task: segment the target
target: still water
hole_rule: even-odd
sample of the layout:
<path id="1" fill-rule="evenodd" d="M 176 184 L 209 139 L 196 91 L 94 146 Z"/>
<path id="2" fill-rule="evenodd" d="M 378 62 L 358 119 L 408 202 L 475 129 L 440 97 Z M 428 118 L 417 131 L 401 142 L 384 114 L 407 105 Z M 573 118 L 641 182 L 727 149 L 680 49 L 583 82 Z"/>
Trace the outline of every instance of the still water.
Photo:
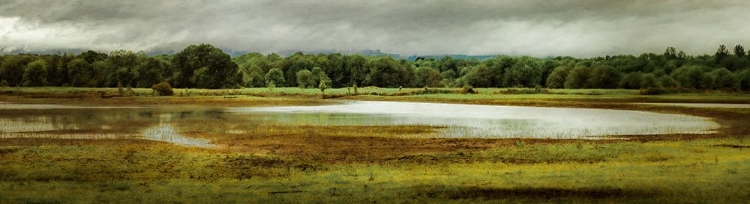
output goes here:
<path id="1" fill-rule="evenodd" d="M 311 125 L 424 125 L 444 127 L 440 132 L 439 137 L 474 138 L 547 138 L 560 139 L 583 138 L 591 139 L 603 136 L 668 134 L 681 133 L 710 133 L 720 125 L 706 118 L 684 115 L 666 114 L 638 111 L 599 109 L 532 107 L 475 105 L 428 103 L 356 101 L 342 104 L 319 106 L 295 106 L 248 108 L 230 108 L 229 112 L 252 115 L 260 114 L 268 121 L 279 123 L 289 123 Z"/>
<path id="2" fill-rule="evenodd" d="M 70 139 L 141 139 L 161 141 L 190 146 L 211 147 L 210 141 L 192 137 L 203 133 L 222 134 L 247 134 L 250 127 L 315 125 L 344 126 L 428 125 L 438 127 L 437 132 L 426 137 L 473 138 L 546 138 L 567 139 L 572 138 L 595 139 L 605 136 L 634 135 L 710 133 L 719 127 L 717 123 L 702 117 L 634 111 L 597 109 L 500 106 L 426 103 L 353 101 L 334 105 L 310 106 L 280 106 L 276 107 L 173 109 L 126 107 L 99 107 L 11 104 L 5 103 L 0 106 L 0 138 L 47 138 Z"/>

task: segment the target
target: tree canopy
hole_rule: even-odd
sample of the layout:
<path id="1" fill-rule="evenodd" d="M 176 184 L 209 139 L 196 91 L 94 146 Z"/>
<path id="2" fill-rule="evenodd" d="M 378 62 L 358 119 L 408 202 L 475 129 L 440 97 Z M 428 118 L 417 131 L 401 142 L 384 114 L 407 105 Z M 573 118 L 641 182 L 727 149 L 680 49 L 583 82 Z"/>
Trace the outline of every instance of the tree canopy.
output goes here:
<path id="1" fill-rule="evenodd" d="M 149 56 L 144 52 L 117 50 L 107 54 L 90 50 L 77 55 L 68 53 L 0 55 L 0 84 L 10 86 L 64 86 L 87 87 L 114 87 L 118 85 L 148 88 L 164 81 L 178 88 L 218 88 L 263 87 L 272 83 L 277 87 L 318 87 L 324 80 L 326 86 L 334 88 L 349 86 L 407 87 L 526 87 L 573 88 L 621 88 L 632 89 L 662 87 L 667 88 L 742 90 L 748 91 L 750 87 L 750 57 L 741 45 L 735 45 L 732 50 L 721 44 L 713 55 L 689 55 L 673 47 L 668 47 L 663 54 L 645 53 L 638 55 L 622 55 L 587 58 L 578 58 L 561 56 L 543 58 L 500 55 L 482 60 L 469 58 L 439 57 L 418 57 L 413 61 L 385 56 L 344 55 L 339 53 L 325 54 L 307 54 L 300 52 L 284 57 L 277 54 L 246 53 L 233 58 L 219 49 L 209 44 L 189 45 L 175 55 L 163 55 Z"/>

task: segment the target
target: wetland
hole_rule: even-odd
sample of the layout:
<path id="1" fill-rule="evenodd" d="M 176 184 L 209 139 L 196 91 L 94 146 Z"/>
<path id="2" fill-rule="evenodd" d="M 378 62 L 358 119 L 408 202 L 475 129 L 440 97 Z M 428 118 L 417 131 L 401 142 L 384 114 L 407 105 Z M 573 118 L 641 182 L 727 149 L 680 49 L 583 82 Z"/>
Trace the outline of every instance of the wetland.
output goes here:
<path id="1" fill-rule="evenodd" d="M 523 202 L 541 203 L 550 202 L 684 202 L 741 202 L 750 197 L 743 189 L 750 187 L 750 166 L 749 111 L 741 108 L 704 108 L 637 104 L 659 102 L 722 102 L 745 104 L 747 96 L 705 95 L 700 99 L 693 95 L 639 96 L 593 90 L 599 95 L 561 95 L 557 94 L 515 95 L 488 94 L 470 95 L 441 94 L 417 96 L 352 96 L 331 100 L 303 94 L 259 97 L 248 94 L 229 98 L 223 96 L 88 98 L 33 98 L 0 94 L 0 137 L 0 203 L 107 203 L 250 202 L 295 203 L 313 200 L 324 202 L 468 202 L 472 203 Z"/>

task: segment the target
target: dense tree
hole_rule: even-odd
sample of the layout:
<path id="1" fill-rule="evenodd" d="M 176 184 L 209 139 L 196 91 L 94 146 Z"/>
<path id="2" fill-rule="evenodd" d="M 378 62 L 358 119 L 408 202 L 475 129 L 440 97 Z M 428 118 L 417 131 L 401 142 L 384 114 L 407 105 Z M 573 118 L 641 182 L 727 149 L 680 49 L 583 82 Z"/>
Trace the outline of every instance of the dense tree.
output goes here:
<path id="1" fill-rule="evenodd" d="M 238 74 L 238 65 L 231 60 L 230 56 L 219 49 L 209 44 L 202 44 L 198 45 L 191 45 L 175 55 L 173 59 L 173 64 L 179 73 L 177 75 L 175 81 L 175 87 L 219 88 L 227 88 L 234 87 L 242 81 Z"/>
<path id="2" fill-rule="evenodd" d="M 226 88 L 241 86 L 250 87 L 259 87 L 271 82 L 278 86 L 319 86 L 322 80 L 330 80 L 326 87 L 361 86 L 400 87 L 458 87 L 466 85 L 481 87 L 530 87 L 541 86 L 553 88 L 620 88 L 681 87 L 701 89 L 749 90 L 750 59 L 741 45 L 735 46 L 732 53 L 721 45 L 714 55 L 700 55 L 690 56 L 673 47 L 668 47 L 663 54 L 646 53 L 638 55 L 620 55 L 590 58 L 554 57 L 547 58 L 517 57 L 502 55 L 482 60 L 449 56 L 439 58 L 421 57 L 412 62 L 387 56 L 374 56 L 331 54 L 304 54 L 299 52 L 284 58 L 276 54 L 249 53 L 231 58 L 219 49 L 207 44 L 189 46 L 175 55 L 148 56 L 143 52 L 118 50 L 105 54 L 90 50 L 79 54 L 63 53 L 38 55 L 32 54 L 0 55 L 0 84 L 10 86 L 40 86 L 113 87 L 119 84 L 123 86 L 148 87 L 161 82 L 167 82 L 179 87 Z M 300 74 L 305 75 L 308 71 L 314 81 L 298 80 Z M 40 67 L 46 67 L 46 71 L 41 71 Z"/>
<path id="3" fill-rule="evenodd" d="M 694 88 L 699 89 L 712 87 L 713 80 L 705 73 L 701 67 L 695 66 L 689 66 L 687 67 L 683 67 L 676 70 L 672 73 L 672 78 L 676 80 L 681 87 L 690 88 Z"/>
<path id="4" fill-rule="evenodd" d="M 296 79 L 296 73 L 300 71 L 300 70 L 309 69 L 315 66 L 314 56 L 310 55 L 305 55 L 300 52 L 298 52 L 284 59 L 282 69 L 286 83 L 284 84 L 285 86 L 294 87 L 298 86 Z M 277 84 L 278 87 L 282 84 Z"/>
<path id="5" fill-rule="evenodd" d="M 108 55 L 104 53 L 97 52 L 92 50 L 87 50 L 89 51 L 84 52 L 79 55 L 78 56 L 79 59 L 83 59 L 84 60 L 88 63 L 91 64 L 97 61 L 102 61 L 107 59 L 108 57 Z"/>
<path id="6" fill-rule="evenodd" d="M 297 79 L 297 83 L 299 87 L 303 89 L 311 87 L 313 87 L 317 84 L 312 72 L 306 69 L 305 69 L 298 71 L 296 75 Z"/>
<path id="7" fill-rule="evenodd" d="M 744 49 L 743 46 L 738 44 L 734 48 L 734 52 L 735 56 L 736 56 L 740 58 L 744 57 L 746 54 Z"/>
<path id="8" fill-rule="evenodd" d="M 93 87 L 97 85 L 97 83 L 94 79 L 95 73 L 93 65 L 89 64 L 88 62 L 83 59 L 77 59 L 72 61 L 68 65 L 68 75 L 70 79 L 70 85 L 78 87 Z"/>
<path id="9" fill-rule="evenodd" d="M 366 77 L 368 71 L 365 66 L 367 59 L 360 55 L 354 55 L 352 56 L 348 56 L 345 63 L 345 72 L 349 75 L 341 81 L 344 82 L 349 86 L 360 85 L 364 85 Z"/>
<path id="10" fill-rule="evenodd" d="M 715 63 L 717 64 L 721 63 L 724 59 L 725 57 L 729 55 L 729 51 L 727 50 L 726 46 L 722 44 L 723 45 L 720 45 L 716 52 L 714 56 L 715 58 Z"/>
<path id="11" fill-rule="evenodd" d="M 645 83 L 643 83 L 642 77 L 644 73 L 640 72 L 633 72 L 623 76 L 621 80 L 620 85 L 622 88 L 629 89 L 638 89 L 642 88 L 642 84 L 649 84 L 649 82 Z"/>
<path id="12" fill-rule="evenodd" d="M 561 66 L 554 69 L 551 74 L 547 77 L 546 82 L 547 87 L 552 88 L 564 88 L 565 82 L 566 77 L 568 76 L 569 72 L 572 68 L 572 67 L 565 66 Z"/>
<path id="13" fill-rule="evenodd" d="M 5 81 L 8 86 L 17 86 L 21 85 L 25 68 L 27 64 L 33 61 L 35 57 L 28 55 L 23 54 L 17 55 L 6 56 L 3 61 L 2 66 L 0 69 L 1 73 L 0 74 L 0 81 Z"/>
<path id="14" fill-rule="evenodd" d="M 243 83 L 242 84 L 246 87 L 261 87 L 265 85 L 265 78 L 263 70 L 259 67 L 255 66 L 256 67 L 253 67 L 249 70 L 242 70 Z"/>
<path id="15" fill-rule="evenodd" d="M 42 59 L 38 59 L 28 64 L 24 69 L 23 76 L 22 82 L 23 80 L 23 86 L 43 86 L 47 85 L 47 79 L 46 81 L 47 73 L 47 66 L 48 68 L 47 62 Z"/>
<path id="16" fill-rule="evenodd" d="M 523 57 L 519 59 L 512 65 L 504 71 L 503 80 L 503 85 L 506 87 L 535 87 L 541 85 L 543 71 L 540 64 L 536 61 L 538 60 L 528 57 Z"/>
<path id="17" fill-rule="evenodd" d="M 667 88 L 673 88 L 678 87 L 678 82 L 668 75 L 664 75 L 659 77 L 658 78 L 659 83 L 662 87 Z"/>
<path id="18" fill-rule="evenodd" d="M 440 72 L 436 69 L 429 67 L 420 67 L 415 69 L 415 86 L 418 87 L 441 87 L 443 86 L 442 82 L 442 78 Z M 449 70 L 447 71 L 451 71 L 453 70 Z"/>
<path id="19" fill-rule="evenodd" d="M 725 68 L 721 68 L 710 72 L 709 75 L 712 80 L 713 89 L 728 89 L 737 90 L 741 88 L 741 81 L 739 77 Z"/>
<path id="20" fill-rule="evenodd" d="M 741 89 L 746 91 L 750 91 L 750 69 L 746 69 L 738 72 L 738 77 L 740 80 L 740 87 Z"/>
<path id="21" fill-rule="evenodd" d="M 459 86 L 463 86 L 467 85 L 475 87 L 491 87 L 493 78 L 491 74 L 491 70 L 487 67 L 482 65 L 478 65 L 470 67 L 464 67 L 461 72 L 464 73 L 459 80 Z"/>
<path id="22" fill-rule="evenodd" d="M 590 76 L 590 68 L 589 68 L 585 66 L 579 66 L 581 65 L 577 66 L 571 70 L 569 72 L 565 79 L 564 87 L 566 88 L 573 89 L 578 89 L 589 88 L 588 80 Z"/>
<path id="23" fill-rule="evenodd" d="M 661 83 L 657 77 L 654 74 L 650 73 L 645 73 L 640 76 L 640 88 L 660 88 L 662 87 Z"/>
<path id="24" fill-rule="evenodd" d="M 365 84 L 368 85 L 382 87 L 398 87 L 406 85 L 401 82 L 407 73 L 405 68 L 401 66 L 402 64 L 390 57 L 377 57 L 369 59 L 366 63 L 365 66 L 368 71 L 365 80 Z"/>
<path id="25" fill-rule="evenodd" d="M 589 76 L 588 83 L 591 88 L 604 88 L 608 89 L 617 88 L 620 80 L 620 73 L 616 71 L 613 67 L 606 65 L 601 65 L 593 68 Z"/>
<path id="26" fill-rule="evenodd" d="M 311 73 L 313 78 L 312 79 L 314 80 L 313 85 L 315 84 L 319 84 L 322 79 L 330 78 L 327 75 L 325 71 L 323 71 L 323 69 L 319 67 L 313 67 Z"/>
<path id="27" fill-rule="evenodd" d="M 265 76 L 266 84 L 268 87 L 270 84 L 277 85 L 284 84 L 285 82 L 284 74 L 282 70 L 279 68 L 274 68 L 270 70 L 269 71 Z"/>
<path id="28" fill-rule="evenodd" d="M 442 84 L 447 87 L 454 87 L 458 84 L 456 84 L 457 73 L 453 70 L 447 70 L 440 73 L 442 80 Z"/>

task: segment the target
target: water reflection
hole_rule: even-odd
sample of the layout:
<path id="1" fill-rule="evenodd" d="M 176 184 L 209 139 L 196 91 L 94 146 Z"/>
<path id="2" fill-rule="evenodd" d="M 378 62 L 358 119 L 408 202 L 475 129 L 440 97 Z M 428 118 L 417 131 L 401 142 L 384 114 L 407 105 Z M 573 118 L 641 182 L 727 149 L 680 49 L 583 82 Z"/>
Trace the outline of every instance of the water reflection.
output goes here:
<path id="1" fill-rule="evenodd" d="M 142 133 L 145 135 L 146 139 L 160 141 L 164 141 L 182 145 L 204 147 L 213 147 L 213 145 L 209 144 L 207 140 L 195 138 L 189 138 L 178 134 L 174 127 L 169 124 L 159 124 L 159 125 L 145 129 Z"/>
<path id="2" fill-rule="evenodd" d="M 0 138 L 42 138 L 65 139 L 143 139 L 164 141 L 186 146 L 213 147 L 207 140 L 190 138 L 179 134 L 174 124 L 179 124 L 186 119 L 206 119 L 216 115 L 217 111 L 213 110 L 183 111 L 170 112 L 151 109 L 93 109 L 81 110 L 63 109 L 49 112 L 39 111 L 25 111 L 34 109 L 16 109 L 5 107 L 10 109 L 0 116 Z M 22 104 L 3 104 L 7 106 L 13 105 L 28 107 Z M 38 109 L 44 105 L 33 106 Z"/>
<path id="3" fill-rule="evenodd" d="M 718 128 L 718 124 L 706 118 L 683 115 L 654 113 L 650 112 L 617 110 L 570 108 L 558 108 L 470 105 L 425 103 L 387 102 L 374 102 L 358 101 L 344 104 L 321 106 L 298 106 L 251 108 L 232 108 L 229 112 L 262 116 L 267 123 L 289 123 L 313 125 L 425 125 L 447 127 L 440 130 L 440 137 L 514 138 L 585 138 L 618 135 L 640 135 L 686 133 L 709 133 Z"/>
<path id="4" fill-rule="evenodd" d="M 301 125 L 352 126 L 423 125 L 440 127 L 437 137 L 504 138 L 587 138 L 610 135 L 638 135 L 676 133 L 709 133 L 720 126 L 716 123 L 702 117 L 634 111 L 593 109 L 524 107 L 391 102 L 351 102 L 343 104 L 322 106 L 305 106 L 182 110 L 138 109 L 56 109 L 52 111 L 33 109 L 6 109 L 0 116 L 0 138 L 49 138 L 72 139 L 142 139 L 164 141 L 181 145 L 211 147 L 210 141 L 187 137 L 192 134 L 207 134 L 217 135 L 230 134 L 239 135 L 248 134 L 258 127 L 267 126 L 288 126 L 293 127 Z"/>

